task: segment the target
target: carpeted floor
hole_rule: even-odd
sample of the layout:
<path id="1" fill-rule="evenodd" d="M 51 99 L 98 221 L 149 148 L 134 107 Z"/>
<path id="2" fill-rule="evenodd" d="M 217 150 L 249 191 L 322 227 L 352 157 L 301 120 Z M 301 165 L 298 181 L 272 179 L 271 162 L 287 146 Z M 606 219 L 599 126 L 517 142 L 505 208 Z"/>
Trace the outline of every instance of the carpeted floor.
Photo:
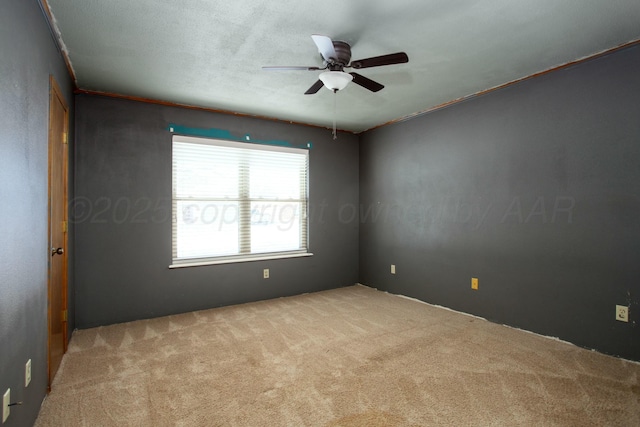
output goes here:
<path id="1" fill-rule="evenodd" d="M 640 365 L 426 304 L 360 286 L 355 286 L 324 292 L 84 330 L 75 331 L 50 395 L 45 401 L 35 426 L 369 426 L 640 426 Z"/>

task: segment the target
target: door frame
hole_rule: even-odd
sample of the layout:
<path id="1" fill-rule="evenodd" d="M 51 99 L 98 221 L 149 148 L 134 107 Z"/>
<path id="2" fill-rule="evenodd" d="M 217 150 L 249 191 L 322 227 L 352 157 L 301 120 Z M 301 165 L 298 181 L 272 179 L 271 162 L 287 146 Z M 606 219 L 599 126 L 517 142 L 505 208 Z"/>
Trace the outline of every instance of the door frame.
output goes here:
<path id="1" fill-rule="evenodd" d="M 69 121 L 69 110 L 65 99 L 53 75 L 50 75 L 48 139 L 49 158 L 48 163 L 48 233 L 47 240 L 48 244 L 47 251 L 48 256 L 47 295 L 47 311 L 48 317 L 47 328 L 47 363 L 48 379 L 47 390 L 50 391 L 53 379 L 51 361 L 52 325 L 53 319 L 60 319 L 62 325 L 63 347 L 63 354 L 67 352 L 68 336 L 68 252 L 68 170 L 69 156 L 68 143 Z M 50 250 L 53 246 L 51 240 L 54 226 L 63 226 L 63 236 L 62 273 L 61 305 L 64 315 L 55 316 L 51 309 L 52 289 L 52 267 Z M 63 220 L 64 224 L 52 224 L 51 205 L 53 183 L 52 172 L 54 157 L 53 144 L 62 142 L 65 146 L 62 162 Z M 54 115 L 53 102 L 59 102 L 64 110 L 63 125 L 63 135 L 54 135 L 53 128 Z"/>

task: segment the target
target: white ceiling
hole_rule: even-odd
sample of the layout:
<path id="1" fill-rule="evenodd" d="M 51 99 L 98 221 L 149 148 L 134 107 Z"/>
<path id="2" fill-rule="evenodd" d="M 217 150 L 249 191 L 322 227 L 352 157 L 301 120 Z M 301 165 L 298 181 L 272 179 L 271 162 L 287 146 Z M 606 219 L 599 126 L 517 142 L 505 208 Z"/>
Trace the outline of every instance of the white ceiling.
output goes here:
<path id="1" fill-rule="evenodd" d="M 80 89 L 134 96 L 330 127 L 334 117 L 334 94 L 322 88 L 315 96 L 303 94 L 317 80 L 319 71 L 263 71 L 262 65 L 289 65 L 322 66 L 322 61 L 310 34 L 322 34 L 351 43 L 353 60 L 402 51 L 409 55 L 409 63 L 358 70 L 360 74 L 386 85 L 382 91 L 374 93 L 352 83 L 337 94 L 338 128 L 358 132 L 425 111 L 437 106 L 640 38 L 640 0 L 319 0 L 46 0 L 53 15 Z"/>

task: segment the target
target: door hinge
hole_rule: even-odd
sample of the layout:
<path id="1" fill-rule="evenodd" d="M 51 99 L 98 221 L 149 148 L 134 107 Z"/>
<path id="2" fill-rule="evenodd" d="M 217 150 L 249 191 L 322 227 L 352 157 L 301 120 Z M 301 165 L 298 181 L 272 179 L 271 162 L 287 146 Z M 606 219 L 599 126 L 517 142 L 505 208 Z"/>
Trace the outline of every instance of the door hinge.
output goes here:
<path id="1" fill-rule="evenodd" d="M 63 144 L 68 144 L 68 133 L 66 132 L 64 132 L 62 136 L 62 140 Z"/>
<path id="2" fill-rule="evenodd" d="M 62 321 L 65 322 L 67 321 L 67 310 L 63 310 L 62 313 Z"/>
<path id="3" fill-rule="evenodd" d="M 68 231 L 68 222 L 66 221 L 62 221 L 62 231 L 63 233 L 67 233 Z"/>

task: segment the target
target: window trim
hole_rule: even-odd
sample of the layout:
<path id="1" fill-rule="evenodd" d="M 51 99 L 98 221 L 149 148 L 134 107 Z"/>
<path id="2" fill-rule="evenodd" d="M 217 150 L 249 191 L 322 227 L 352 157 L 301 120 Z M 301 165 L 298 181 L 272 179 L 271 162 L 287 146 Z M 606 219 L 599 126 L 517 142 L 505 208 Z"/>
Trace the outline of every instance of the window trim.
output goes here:
<path id="1" fill-rule="evenodd" d="M 226 264 L 260 261 L 295 258 L 309 257 L 315 255 L 311 252 L 307 252 L 302 251 L 298 252 L 288 252 L 256 254 L 253 256 L 247 256 L 240 258 L 236 256 L 230 257 L 204 258 L 194 258 L 189 262 L 173 263 L 169 265 L 169 269 L 174 269 L 186 267 L 191 267 Z"/>
<path id="2" fill-rule="evenodd" d="M 310 228 L 309 219 L 309 149 L 259 144 L 248 141 L 233 141 L 215 138 L 199 137 L 177 134 L 172 134 L 172 170 L 171 174 L 172 188 L 171 204 L 172 208 L 172 226 L 171 233 L 172 237 L 171 256 L 172 261 L 168 268 L 173 269 L 187 267 L 222 264 L 248 262 L 265 260 L 295 258 L 313 256 L 309 249 L 309 232 Z M 305 211 L 300 223 L 301 231 L 305 236 L 304 241 L 307 247 L 288 251 L 261 252 L 255 253 L 240 253 L 228 255 L 205 257 L 183 258 L 176 258 L 176 246 L 177 242 L 176 227 L 177 216 L 175 211 L 177 200 L 175 190 L 175 166 L 173 156 L 173 148 L 175 142 L 189 143 L 222 147 L 239 148 L 249 150 L 304 154 L 306 155 L 305 185 L 304 192 L 306 198 L 300 199 L 304 206 Z"/>

